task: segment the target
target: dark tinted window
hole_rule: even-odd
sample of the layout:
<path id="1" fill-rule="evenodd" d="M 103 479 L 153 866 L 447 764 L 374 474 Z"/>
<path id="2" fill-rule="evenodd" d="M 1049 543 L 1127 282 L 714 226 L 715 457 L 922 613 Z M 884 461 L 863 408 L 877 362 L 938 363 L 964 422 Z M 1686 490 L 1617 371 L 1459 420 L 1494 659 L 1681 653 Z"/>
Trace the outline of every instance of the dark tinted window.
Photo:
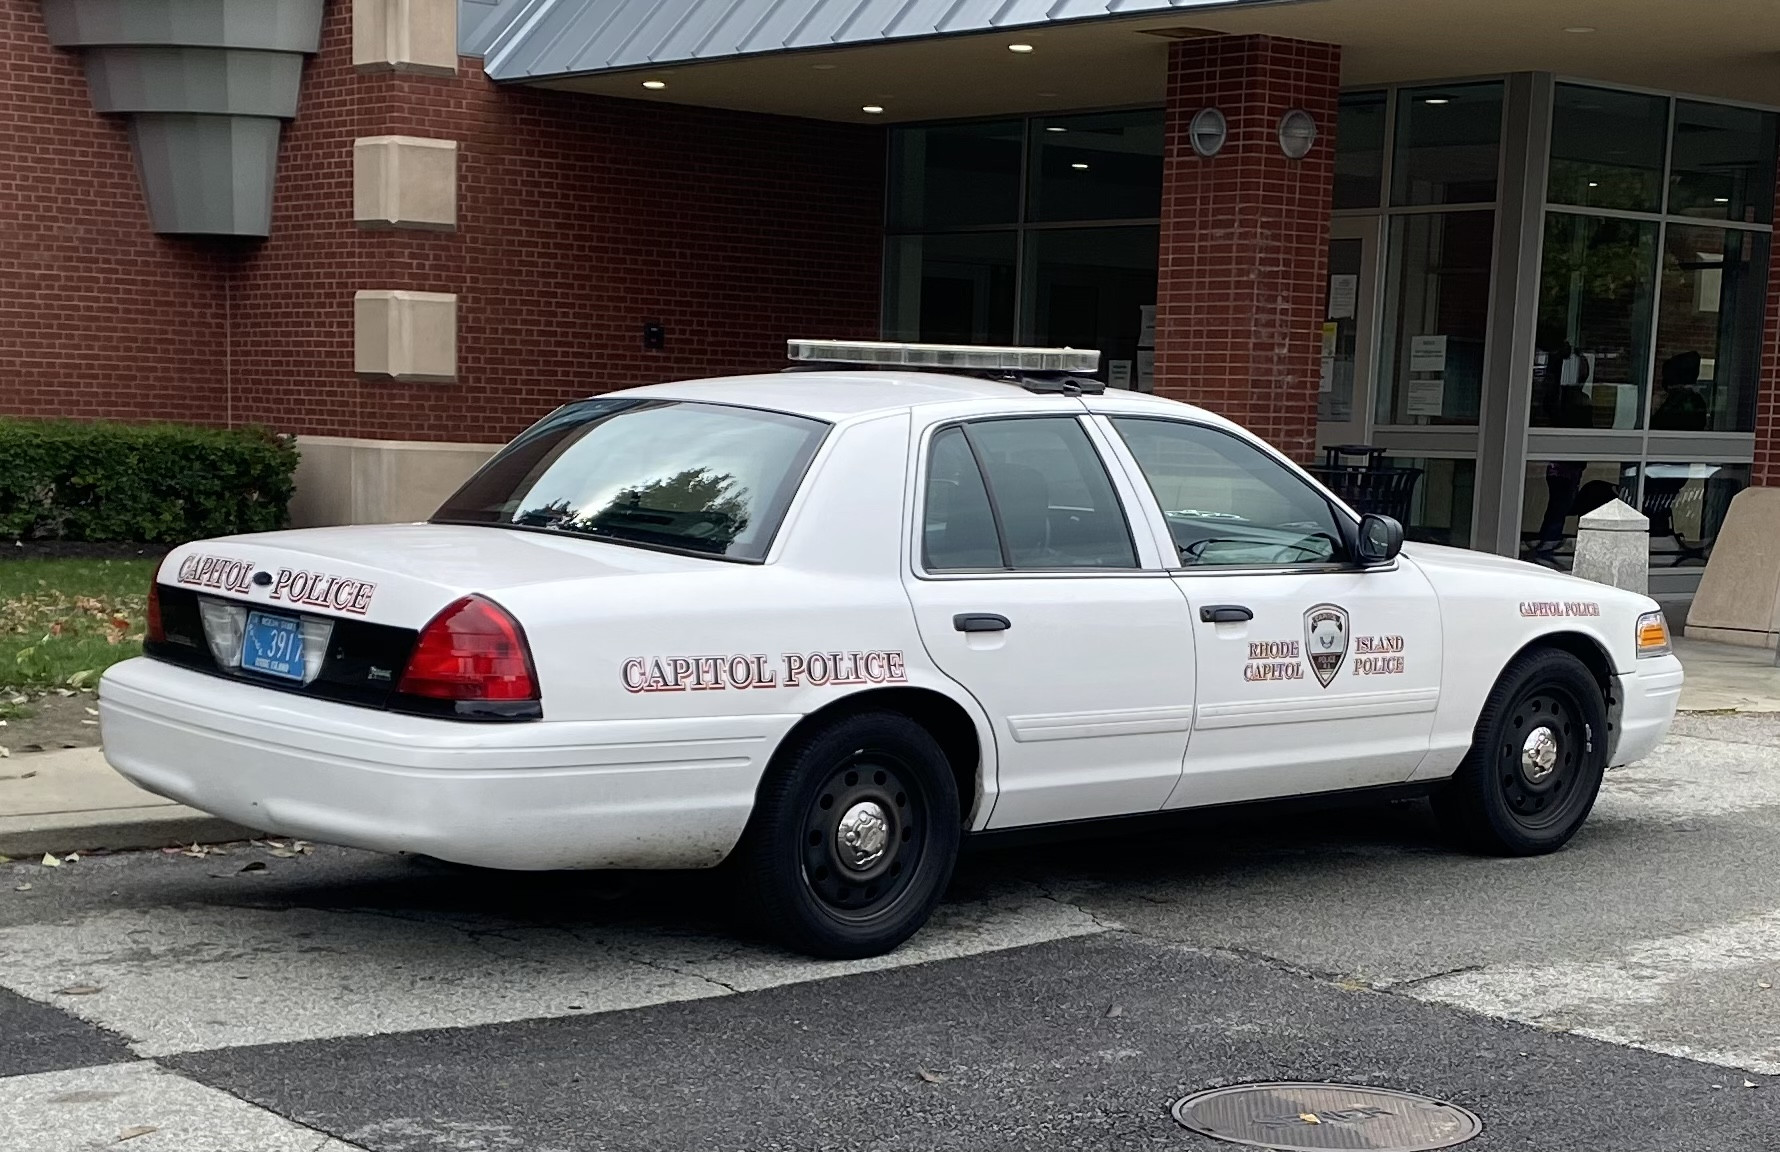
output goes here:
<path id="1" fill-rule="evenodd" d="M 1502 114 L 1502 84 L 1498 83 L 1450 85 L 1400 91 L 1398 96 L 1392 203 L 1399 205 L 1421 205 L 1491 201 L 1495 200 Z"/>
<path id="2" fill-rule="evenodd" d="M 1015 223 L 1018 219 L 1025 124 L 1020 120 L 987 123 L 949 124 L 892 130 L 891 137 L 890 223 L 893 231 L 910 231 L 965 226 Z"/>
<path id="3" fill-rule="evenodd" d="M 1240 438 L 1212 428 L 1176 421 L 1141 418 L 1114 418 L 1113 423 L 1135 457 L 1163 511 L 1184 566 L 1271 566 L 1330 563 L 1341 558 L 1340 533 L 1332 508 L 1322 495 L 1276 460 Z"/>
<path id="4" fill-rule="evenodd" d="M 671 400 L 593 399 L 566 406 L 531 428 L 500 452 L 438 511 L 435 521 L 528 528 L 745 560 L 763 559 L 792 496 L 828 426 L 820 421 L 786 414 Z"/>
<path id="5" fill-rule="evenodd" d="M 1346 94 L 1341 97 L 1337 130 L 1333 206 L 1338 209 L 1377 208 L 1380 202 L 1387 94 L 1380 92 Z"/>
<path id="6" fill-rule="evenodd" d="M 1555 88 L 1548 200 L 1555 203 L 1654 212 L 1661 210 L 1664 157 L 1668 126 L 1668 100 L 1663 97 L 1562 84 Z"/>
<path id="7" fill-rule="evenodd" d="M 934 438 L 924 521 L 925 551 L 929 570 L 995 568 L 1047 570 L 1081 568 L 1134 568 L 1137 562 L 1127 523 L 1106 470 L 1078 420 L 1066 417 L 980 421 L 943 431 Z"/>
<path id="8" fill-rule="evenodd" d="M 1728 106 L 1679 101 L 1676 105 L 1669 212 L 1718 220 L 1767 223 L 1772 219 L 1778 118 L 1773 113 Z"/>

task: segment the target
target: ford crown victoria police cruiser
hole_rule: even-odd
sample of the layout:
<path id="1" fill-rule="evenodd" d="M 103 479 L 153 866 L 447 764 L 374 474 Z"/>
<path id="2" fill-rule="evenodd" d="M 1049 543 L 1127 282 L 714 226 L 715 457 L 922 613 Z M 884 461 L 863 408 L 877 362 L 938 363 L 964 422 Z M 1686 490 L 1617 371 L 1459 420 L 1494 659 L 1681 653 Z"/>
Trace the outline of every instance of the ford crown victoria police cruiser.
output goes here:
<path id="1" fill-rule="evenodd" d="M 727 862 L 767 926 L 793 946 L 829 957 L 881 953 L 919 929 L 946 887 L 962 834 L 1342 790 L 1419 784 L 1465 843 L 1521 856 L 1560 848 L 1589 814 L 1606 767 L 1644 757 L 1671 723 L 1683 675 L 1654 601 L 1504 558 L 1403 542 L 1394 520 L 1356 515 L 1288 460 L 1228 421 L 1181 403 L 1097 388 L 1094 352 L 793 342 L 797 371 L 651 386 L 568 404 L 516 438 L 424 524 L 317 529 L 202 541 L 168 555 L 152 591 L 146 657 L 112 668 L 100 691 L 105 752 L 118 771 L 152 791 L 261 830 L 505 869 L 709 867 Z"/>

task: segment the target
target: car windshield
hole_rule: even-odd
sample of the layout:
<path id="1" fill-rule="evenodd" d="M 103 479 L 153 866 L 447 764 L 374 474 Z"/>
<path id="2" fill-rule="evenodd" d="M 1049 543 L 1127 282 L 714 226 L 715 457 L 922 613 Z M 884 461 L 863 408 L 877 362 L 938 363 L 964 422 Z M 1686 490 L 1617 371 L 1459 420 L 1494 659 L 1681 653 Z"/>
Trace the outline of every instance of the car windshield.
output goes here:
<path id="1" fill-rule="evenodd" d="M 685 401 L 604 398 L 570 403 L 521 434 L 441 506 L 433 522 L 487 525 L 556 532 L 616 542 L 747 561 L 763 560 L 787 507 L 828 427 L 824 422 L 782 413 Z"/>

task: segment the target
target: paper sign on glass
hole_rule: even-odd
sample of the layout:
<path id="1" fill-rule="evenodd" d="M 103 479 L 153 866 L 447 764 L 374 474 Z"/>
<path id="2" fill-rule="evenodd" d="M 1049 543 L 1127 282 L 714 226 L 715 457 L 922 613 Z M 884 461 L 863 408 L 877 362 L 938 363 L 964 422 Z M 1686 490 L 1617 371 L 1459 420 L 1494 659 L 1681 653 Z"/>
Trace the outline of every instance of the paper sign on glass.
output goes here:
<path id="1" fill-rule="evenodd" d="M 1140 309 L 1141 317 L 1139 334 L 1137 343 L 1141 347 L 1153 347 L 1155 340 L 1156 316 L 1156 305 L 1141 305 Z"/>
<path id="2" fill-rule="evenodd" d="M 1338 274 L 1330 276 L 1328 317 L 1332 319 L 1346 319 L 1355 317 L 1357 302 L 1358 276 L 1350 274 Z"/>
<path id="3" fill-rule="evenodd" d="M 1115 389 L 1130 389 L 1132 384 L 1132 375 L 1133 363 L 1129 360 L 1111 360 L 1108 365 L 1109 369 L 1108 386 Z"/>
<path id="4" fill-rule="evenodd" d="M 1434 378 L 1407 381 L 1406 414 L 1410 416 L 1442 416 L 1444 393 L 1444 378 Z"/>
<path id="5" fill-rule="evenodd" d="M 1412 336 L 1410 355 L 1410 372 L 1439 372 L 1444 373 L 1447 359 L 1447 335 L 1442 335 Z"/>

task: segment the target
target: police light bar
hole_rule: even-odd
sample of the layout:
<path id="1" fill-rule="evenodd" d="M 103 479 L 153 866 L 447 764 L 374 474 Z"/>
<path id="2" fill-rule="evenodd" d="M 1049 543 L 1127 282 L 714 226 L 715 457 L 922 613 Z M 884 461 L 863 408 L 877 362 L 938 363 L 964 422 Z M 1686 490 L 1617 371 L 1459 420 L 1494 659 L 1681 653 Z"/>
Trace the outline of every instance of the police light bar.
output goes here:
<path id="1" fill-rule="evenodd" d="M 878 367 L 935 368 L 981 371 L 1093 374 L 1098 368 L 1101 353 L 1097 350 L 1027 347 L 930 344 L 863 341 L 789 340 L 787 357 L 794 362 L 863 365 Z"/>

